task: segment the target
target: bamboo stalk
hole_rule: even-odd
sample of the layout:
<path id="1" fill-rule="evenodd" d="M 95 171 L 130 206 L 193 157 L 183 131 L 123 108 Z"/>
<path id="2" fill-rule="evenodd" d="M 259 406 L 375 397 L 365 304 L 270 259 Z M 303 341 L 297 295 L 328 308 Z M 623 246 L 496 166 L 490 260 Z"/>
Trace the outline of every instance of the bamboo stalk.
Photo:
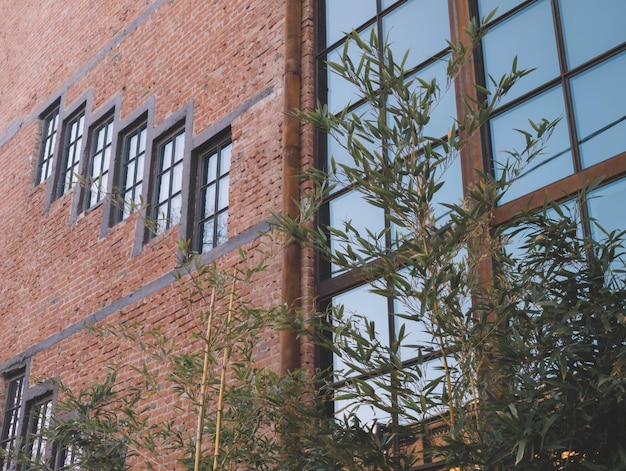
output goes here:
<path id="1" fill-rule="evenodd" d="M 219 451 L 221 434 L 221 428 L 223 412 L 223 399 L 225 387 L 227 366 L 229 361 L 231 347 L 228 339 L 232 318 L 234 299 L 235 281 L 237 280 L 233 278 L 230 294 L 225 336 L 226 336 L 226 344 L 221 372 L 216 425 L 216 431 L 214 451 L 213 470 L 215 471 L 217 468 Z"/>
<path id="2" fill-rule="evenodd" d="M 194 466 L 194 471 L 200 471 L 203 431 L 204 420 L 206 412 L 206 395 L 209 361 L 209 356 L 212 333 L 213 314 L 215 294 L 215 287 L 212 288 L 209 310 L 209 314 L 207 322 L 207 328 L 205 340 L 203 371 L 200 393 L 201 402 L 198 417 L 196 433 L 196 442 Z"/>

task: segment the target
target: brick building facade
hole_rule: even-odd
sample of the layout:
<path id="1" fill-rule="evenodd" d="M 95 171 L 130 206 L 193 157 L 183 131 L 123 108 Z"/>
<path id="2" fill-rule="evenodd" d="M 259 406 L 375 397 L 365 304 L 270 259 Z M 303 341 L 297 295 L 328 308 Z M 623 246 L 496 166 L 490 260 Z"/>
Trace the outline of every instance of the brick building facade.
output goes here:
<path id="1" fill-rule="evenodd" d="M 4 379 L 0 395 L 3 406 L 1 447 L 8 449 L 25 434 L 24 416 L 40 400 L 56 401 L 58 392 L 36 385 L 47 378 L 60 378 L 71 387 L 81 387 L 96 379 L 117 354 L 112 346 L 85 332 L 86 323 L 137 321 L 150 325 L 165 324 L 187 337 L 191 315 L 176 286 L 177 238 L 190 239 L 206 261 L 219 259 L 224 268 L 233 263 L 239 246 L 248 249 L 258 243 L 259 233 L 267 229 L 271 212 L 280 212 L 283 204 L 283 137 L 286 78 L 286 1 L 161 1 L 143 2 L 21 2 L 2 5 L 0 31 L 3 55 L 0 129 L 0 166 L 3 173 L 0 245 L 6 256 L 0 277 L 0 371 Z M 270 258 L 270 268 L 250 293 L 260 305 L 281 302 L 281 255 L 279 251 Z M 295 40 L 311 45 L 311 4 L 303 2 L 304 10 L 298 6 Z M 277 332 L 269 332 L 258 362 L 280 367 L 280 340 Z M 304 101 L 312 99 L 312 65 L 304 66 L 306 89 Z M 162 223 L 154 235 L 142 222 L 153 215 Z M 126 203 L 137 202 L 137 206 L 116 204 L 111 194 L 117 192 Z"/>
<path id="2" fill-rule="evenodd" d="M 2 446 L 6 449 L 24 433 L 19 424 L 30 405 L 45 397 L 55 401 L 55 392 L 36 385 L 40 379 L 60 377 L 72 388 L 90 383 L 120 352 L 85 331 L 85 324 L 123 321 L 169 326 L 185 335 L 190 314 L 176 287 L 177 239 L 188 239 L 204 260 L 227 266 L 235 262 L 238 247 L 255 248 L 272 212 L 291 211 L 299 190 L 292 177 L 308 162 L 323 165 L 336 148 L 285 112 L 323 100 L 334 110 L 359 108 L 359 100 L 349 103 L 352 91 L 325 69 L 325 60 L 336 60 L 346 31 L 368 32 L 372 28 L 395 44 L 398 54 L 410 47 L 407 69 L 433 77 L 441 73 L 436 65 L 449 54 L 445 39 L 459 40 L 471 17 L 501 6 L 478 56 L 454 85 L 442 108 L 444 120 L 462 112 L 464 93 L 473 93 L 468 83 L 501 73 L 502 44 L 528 44 L 520 53 L 521 67 L 533 67 L 532 58 L 540 58 L 542 71 L 499 108 L 487 129 L 460 159 L 451 178 L 450 197 L 459 196 L 476 168 L 497 173 L 503 141 L 512 138 L 503 130 L 518 126 L 520 118 L 547 109 L 564 118 L 538 173 L 524 176 L 495 215 L 494 225 L 507 220 L 532 198 L 547 192 L 554 199 L 568 198 L 586 182 L 602 176 L 608 184 L 595 191 L 607 198 L 582 209 L 613 227 L 621 225 L 622 217 L 626 160 L 619 130 L 624 126 L 625 95 L 614 78 L 625 72 L 625 40 L 614 10 L 624 10 L 620 0 L 589 12 L 581 1 L 397 0 L 176 0 L 56 2 L 27 0 L 0 5 L 0 222 L 0 374 L 5 379 L 0 387 Z M 340 301 L 350 306 L 371 297 L 370 308 L 380 305 L 349 273 L 335 274 L 304 252 L 288 247 L 270 257 L 270 268 L 248 293 L 263 306 L 317 297 L 321 305 Z M 284 333 L 267 332 L 259 364 L 288 368 L 315 361 L 312 350 Z M 365 217 L 359 224 L 379 228 L 385 218 L 344 188 L 327 199 L 330 225 L 345 219 L 345 205 Z M 539 21 L 548 39 L 519 32 Z M 595 40 L 587 44 L 576 35 L 583 19 Z M 155 234 L 146 229 L 145 216 L 160 220 Z M 120 206 L 111 196 L 114 192 L 137 206 Z M 9 406 L 18 389 L 24 391 L 14 410 Z M 446 135 L 446 127 L 434 131 Z"/>

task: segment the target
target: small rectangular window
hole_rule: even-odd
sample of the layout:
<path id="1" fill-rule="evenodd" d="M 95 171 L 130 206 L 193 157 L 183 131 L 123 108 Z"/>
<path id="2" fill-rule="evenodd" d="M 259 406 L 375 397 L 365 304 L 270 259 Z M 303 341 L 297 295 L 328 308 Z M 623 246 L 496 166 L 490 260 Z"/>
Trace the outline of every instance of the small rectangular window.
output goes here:
<path id="1" fill-rule="evenodd" d="M 183 159 L 185 143 L 185 130 L 181 129 L 159 144 L 157 151 L 157 166 L 155 192 L 153 199 L 152 217 L 154 218 L 154 232 L 159 235 L 180 222 L 182 202 Z"/>
<path id="2" fill-rule="evenodd" d="M 87 196 L 85 200 L 85 208 L 88 209 L 97 205 L 103 198 L 107 187 L 111 156 L 113 128 L 114 117 L 112 115 L 99 125 L 93 129 L 91 148 L 89 153 L 88 172 L 87 176 L 89 184 L 89 188 Z"/>
<path id="3" fill-rule="evenodd" d="M 209 147 L 207 151 L 200 155 L 200 169 L 197 199 L 197 207 L 194 248 L 197 252 L 204 253 L 227 241 L 227 232 L 229 188 L 229 173 L 231 160 L 232 144 L 230 134 L 216 144 Z"/>
<path id="4" fill-rule="evenodd" d="M 78 459 L 75 446 L 70 445 L 58 447 L 55 458 L 54 471 L 63 471 L 73 469 L 71 470 L 80 469 L 77 467 Z"/>
<path id="5" fill-rule="evenodd" d="M 147 124 L 144 122 L 124 136 L 124 147 L 122 159 L 121 181 L 119 181 L 118 189 L 121 206 L 118 213 L 118 221 L 125 219 L 137 209 L 142 203 L 141 197 L 142 193 L 143 175 L 146 148 L 147 128 Z"/>
<path id="6" fill-rule="evenodd" d="M 22 374 L 8 380 L 6 391 L 6 403 L 3 416 L 2 425 L 2 430 L 0 436 L 0 471 L 6 471 L 14 466 L 14 458 L 18 441 L 21 418 L 20 416 L 22 404 L 24 388 L 24 375 Z"/>
<path id="7" fill-rule="evenodd" d="M 26 435 L 25 433 L 24 454 L 28 462 L 35 464 L 43 464 L 46 462 L 47 440 L 45 434 L 45 430 L 50 424 L 52 416 L 52 402 L 51 397 L 47 396 L 29 404 L 28 413 Z M 33 469 L 29 466 L 24 466 L 24 470 Z"/>
<path id="8" fill-rule="evenodd" d="M 36 180 L 37 185 L 43 183 L 50 175 L 52 171 L 52 165 L 55 149 L 59 115 L 59 107 L 56 107 L 42 118 L 43 124 L 38 164 Z"/>
<path id="9" fill-rule="evenodd" d="M 79 168 L 80 155 L 82 150 L 82 144 L 85 114 L 84 110 L 79 113 L 67 123 L 65 131 L 65 140 L 63 150 L 63 157 L 61 170 L 59 174 L 58 196 L 60 197 L 71 189 L 77 181 L 76 176 L 78 172 Z"/>

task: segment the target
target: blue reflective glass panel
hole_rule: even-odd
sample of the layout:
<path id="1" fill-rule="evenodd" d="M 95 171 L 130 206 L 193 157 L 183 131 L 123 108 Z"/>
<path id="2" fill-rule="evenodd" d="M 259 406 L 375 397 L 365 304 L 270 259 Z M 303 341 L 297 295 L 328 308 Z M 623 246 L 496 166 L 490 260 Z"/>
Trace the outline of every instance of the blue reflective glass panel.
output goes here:
<path id="1" fill-rule="evenodd" d="M 478 0 L 478 4 L 481 19 L 485 17 L 494 10 L 497 9 L 496 15 L 493 17 L 496 18 L 500 16 L 513 8 L 521 3 L 526 0 Z"/>
<path id="2" fill-rule="evenodd" d="M 418 357 L 421 349 L 424 354 L 433 352 L 437 347 L 433 334 L 432 329 L 426 321 L 422 320 L 423 315 L 420 311 L 420 307 L 418 302 L 414 300 L 394 300 L 394 307 L 396 316 L 394 321 L 396 329 L 395 330 L 396 337 L 400 343 L 399 353 L 402 360 L 407 360 Z M 400 340 L 399 335 L 401 329 L 404 329 L 404 338 Z"/>
<path id="3" fill-rule="evenodd" d="M 383 18 L 383 38 L 387 39 L 392 50 L 395 62 L 400 62 L 408 50 L 408 57 L 405 68 L 409 69 L 416 66 L 430 57 L 443 50 L 447 47 L 446 40 L 450 38 L 447 2 L 439 0 L 412 0 L 399 7 Z"/>
<path id="4" fill-rule="evenodd" d="M 388 411 L 394 404 L 393 398 L 390 395 L 389 389 L 390 380 L 389 376 L 380 376 L 364 381 L 370 387 L 372 392 L 367 395 L 349 399 L 338 399 L 334 401 L 335 418 L 348 419 L 353 425 L 353 418 L 355 415 L 363 426 L 371 426 L 375 421 L 382 424 L 391 422 L 391 415 Z M 348 384 L 337 390 L 338 396 L 359 393 L 353 385 Z M 384 411 L 382 407 L 386 407 Z"/>
<path id="5" fill-rule="evenodd" d="M 344 34 L 348 33 L 357 28 L 368 20 L 376 15 L 376 0 L 326 0 L 326 45 L 330 45 L 340 39 Z"/>
<path id="6" fill-rule="evenodd" d="M 438 138 L 446 136 L 457 115 L 456 110 L 456 106 L 454 82 L 448 80 L 447 71 L 447 63 L 449 56 L 446 57 L 419 71 L 418 74 L 421 78 L 429 82 L 433 79 L 435 79 L 441 90 L 432 105 L 429 123 L 424 128 L 424 135 Z"/>
<path id="7" fill-rule="evenodd" d="M 463 197 L 463 188 L 461 163 L 458 157 L 449 156 L 435 171 L 435 182 L 442 185 L 433 197 L 431 202 L 435 218 L 438 225 L 443 225 L 449 220 L 450 209 L 444 204 L 453 204 L 460 203 Z M 411 236 L 411 227 L 414 227 L 415 221 L 406 220 L 410 215 L 404 214 L 400 219 L 406 223 L 401 227 L 395 223 L 391 223 L 391 232 L 392 244 L 396 247 L 399 238 Z M 407 176 L 403 182 L 404 188 L 408 188 L 410 183 L 416 184 L 409 181 Z M 435 148 L 434 152 L 442 152 L 442 148 Z M 396 217 L 400 216 L 393 214 Z"/>
<path id="8" fill-rule="evenodd" d="M 337 136 L 336 138 L 327 134 L 327 152 L 329 177 L 331 178 L 331 183 L 338 183 L 338 190 L 350 183 L 342 167 L 356 168 L 355 161 L 346 148 L 347 142 L 347 138 Z M 359 119 L 365 122 L 370 121 L 376 123 L 378 119 L 375 109 L 366 104 L 355 109 L 351 112 L 357 115 Z M 373 154 L 376 152 L 380 155 L 382 151 L 380 142 L 375 140 L 369 135 L 369 140 L 364 138 L 358 138 L 366 149 Z"/>
<path id="9" fill-rule="evenodd" d="M 355 241 L 357 234 L 361 237 L 380 246 L 384 246 L 384 237 L 378 240 L 368 236 L 368 230 L 373 234 L 380 234 L 384 227 L 384 212 L 382 208 L 372 206 L 364 199 L 363 195 L 354 190 L 330 201 L 330 226 L 341 231 L 347 232 L 349 240 L 343 240 L 332 234 L 330 240 L 330 247 L 333 252 L 338 250 L 344 252 L 350 247 L 356 252 L 359 252 L 359 243 Z M 337 274 L 340 270 L 334 265 L 331 269 L 333 274 Z M 353 229 L 348 230 L 345 224 L 349 224 Z M 363 252 L 361 255 L 366 256 Z"/>
<path id="10" fill-rule="evenodd" d="M 383 345 L 389 345 L 389 327 L 388 302 L 386 297 L 371 292 L 372 288 L 368 285 L 363 285 L 335 297 L 331 300 L 334 307 L 343 306 L 344 310 L 344 316 L 348 319 L 354 316 L 359 316 L 364 317 L 375 324 L 375 331 L 377 340 Z M 345 360 L 338 355 L 334 355 L 333 364 L 334 371 L 347 371 Z M 355 319 L 356 325 L 360 330 L 362 327 L 362 335 L 367 337 L 367 331 L 365 325 L 361 322 Z M 363 367 L 367 369 L 370 365 L 364 364 Z"/>
<path id="11" fill-rule="evenodd" d="M 459 203 L 463 197 L 463 188 L 461 162 L 459 158 L 448 159 L 445 165 L 441 166 L 436 173 L 437 182 L 443 182 L 443 185 L 435 195 L 432 202 L 434 206 L 435 215 L 438 221 L 442 219 L 447 221 L 450 210 L 442 204 L 452 204 Z"/>
<path id="12" fill-rule="evenodd" d="M 447 62 L 450 56 L 447 56 L 419 70 L 413 77 L 417 77 L 430 83 L 434 78 L 439 88 L 439 92 L 434 95 L 428 112 L 429 118 L 428 122 L 423 128 L 421 135 L 438 138 L 446 137 L 456 117 L 456 107 L 454 81 L 448 80 L 447 71 Z M 418 80 L 414 79 L 408 88 L 421 99 L 424 95 L 424 90 Z M 397 97 L 393 96 L 389 98 L 389 108 L 396 108 L 398 105 Z M 391 111 L 387 116 L 388 126 L 394 127 L 393 113 Z M 399 112 L 400 117 L 406 114 Z"/>
<path id="13" fill-rule="evenodd" d="M 590 193 L 588 200 L 588 206 L 590 217 L 596 220 L 599 225 L 607 232 L 616 231 L 620 231 L 626 229 L 626 179 L 623 179 L 604 186 Z M 604 239 L 604 233 L 596 226 L 592 224 L 592 235 L 594 239 L 599 240 Z"/>
<path id="14" fill-rule="evenodd" d="M 381 6 L 382 4 L 382 9 L 385 9 L 396 3 L 400 1 L 401 0 L 382 0 Z"/>
<path id="15" fill-rule="evenodd" d="M 511 71 L 513 60 L 517 55 L 517 69 L 537 69 L 528 75 L 520 79 L 506 95 L 502 102 L 507 102 L 529 91 L 558 76 L 560 72 L 551 10 L 549 2 L 545 0 L 531 5 L 505 21 L 489 30 L 483 40 L 483 48 L 486 76 L 494 79 L 497 83 L 503 75 Z M 487 77 L 487 89 L 493 92 L 496 88 Z"/>
<path id="16" fill-rule="evenodd" d="M 583 167 L 587 167 L 618 154 L 626 149 L 626 141 L 624 137 L 626 133 L 626 89 L 623 84 L 623 79 L 626 75 L 626 53 L 622 53 L 573 78 L 571 84 L 578 136 Z"/>
<path id="17" fill-rule="evenodd" d="M 526 228 L 519 230 L 521 226 L 518 224 L 503 234 L 502 241 L 502 247 L 505 253 L 518 263 L 523 261 L 526 251 L 521 247 L 526 243 L 528 238 L 532 236 L 534 229 Z M 582 227 L 580 225 L 580 212 L 575 200 L 571 200 L 560 203 L 565 216 L 577 221 L 578 226 L 577 237 L 583 237 Z M 562 218 L 550 207 L 546 214 L 550 219 L 559 220 Z M 519 232 L 513 234 L 514 230 Z"/>
<path id="18" fill-rule="evenodd" d="M 527 144 L 525 138 L 517 129 L 533 132 L 529 119 L 538 124 L 544 118 L 550 121 L 561 118 L 552 135 L 545 143 L 542 152 L 529 163 L 524 163 L 522 172 L 501 201 L 505 203 L 560 179 L 571 174 L 573 169 L 569 139 L 565 116 L 565 112 L 562 88 L 559 86 L 523 103 L 509 111 L 491 120 L 492 148 L 494 159 L 494 172 L 497 179 L 501 176 L 504 166 L 507 162 L 513 164 L 512 157 L 504 151 L 516 151 L 521 153 Z"/>
<path id="19" fill-rule="evenodd" d="M 564 33 L 565 46 L 568 64 L 571 69 L 604 52 L 626 41 L 626 33 L 624 27 L 624 20 L 626 16 L 626 2 L 622 0 L 560 0 L 559 4 Z"/>
<path id="20" fill-rule="evenodd" d="M 355 103 L 361 98 L 358 87 L 334 72 L 332 68 L 328 66 L 327 79 L 327 85 L 328 89 L 327 100 L 328 107 L 331 112 L 337 113 L 343 109 L 346 105 Z M 341 58 L 344 53 L 344 45 L 342 44 L 327 54 L 327 62 L 342 64 Z M 348 55 L 352 62 L 357 66 L 361 57 L 361 49 L 351 40 L 348 47 Z M 371 28 L 363 32 L 362 36 L 364 40 L 369 40 L 371 32 Z"/>

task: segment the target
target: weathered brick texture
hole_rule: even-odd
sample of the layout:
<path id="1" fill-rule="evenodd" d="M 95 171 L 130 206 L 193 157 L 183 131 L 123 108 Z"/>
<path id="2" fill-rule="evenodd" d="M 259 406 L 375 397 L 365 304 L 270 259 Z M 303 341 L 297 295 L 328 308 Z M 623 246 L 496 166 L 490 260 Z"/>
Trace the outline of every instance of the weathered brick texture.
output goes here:
<path id="1" fill-rule="evenodd" d="M 88 334 L 82 327 L 85 322 L 139 322 L 149 326 L 162 325 L 181 338 L 180 350 L 200 348 L 187 338 L 198 314 L 184 302 L 171 272 L 176 268 L 178 226 L 136 249 L 141 218 L 136 214 L 102 232 L 104 204 L 84 212 L 75 208 L 80 185 L 59 198 L 50 200 L 48 181 L 36 186 L 35 179 L 42 130 L 40 116 L 51 104 L 60 99 L 62 120 L 80 102 L 86 99 L 86 125 L 116 102 L 116 126 L 147 103 L 154 129 L 186 105 L 192 107 L 190 131 L 193 139 L 216 126 L 230 126 L 233 146 L 230 176 L 228 243 L 214 250 L 219 264 L 225 267 L 235 262 L 238 243 L 249 249 L 261 243 L 255 230 L 282 208 L 282 144 L 285 4 L 282 0 L 144 0 L 90 1 L 27 0 L 0 4 L 0 375 L 26 365 L 30 382 L 58 376 L 71 387 L 79 387 L 101 377 L 107 364 L 120 358 L 132 362 L 139 359 L 137 351 Z M 268 270 L 246 289 L 247 298 L 262 307 L 281 303 L 281 251 L 274 247 Z M 313 105 L 313 72 L 311 52 L 313 45 L 312 2 L 305 1 L 303 20 L 303 106 Z M 278 367 L 280 360 L 279 333 L 267 331 L 258 347 L 258 364 Z M 314 296 L 312 255 L 303 253 L 303 293 L 309 300 Z M 311 130 L 302 129 L 303 163 L 313 162 Z M 172 411 L 165 401 L 154 404 L 155 420 L 165 419 Z M 306 363 L 312 363 L 312 352 L 305 348 Z M 3 405 L 4 389 L 1 385 L 0 400 Z"/>

